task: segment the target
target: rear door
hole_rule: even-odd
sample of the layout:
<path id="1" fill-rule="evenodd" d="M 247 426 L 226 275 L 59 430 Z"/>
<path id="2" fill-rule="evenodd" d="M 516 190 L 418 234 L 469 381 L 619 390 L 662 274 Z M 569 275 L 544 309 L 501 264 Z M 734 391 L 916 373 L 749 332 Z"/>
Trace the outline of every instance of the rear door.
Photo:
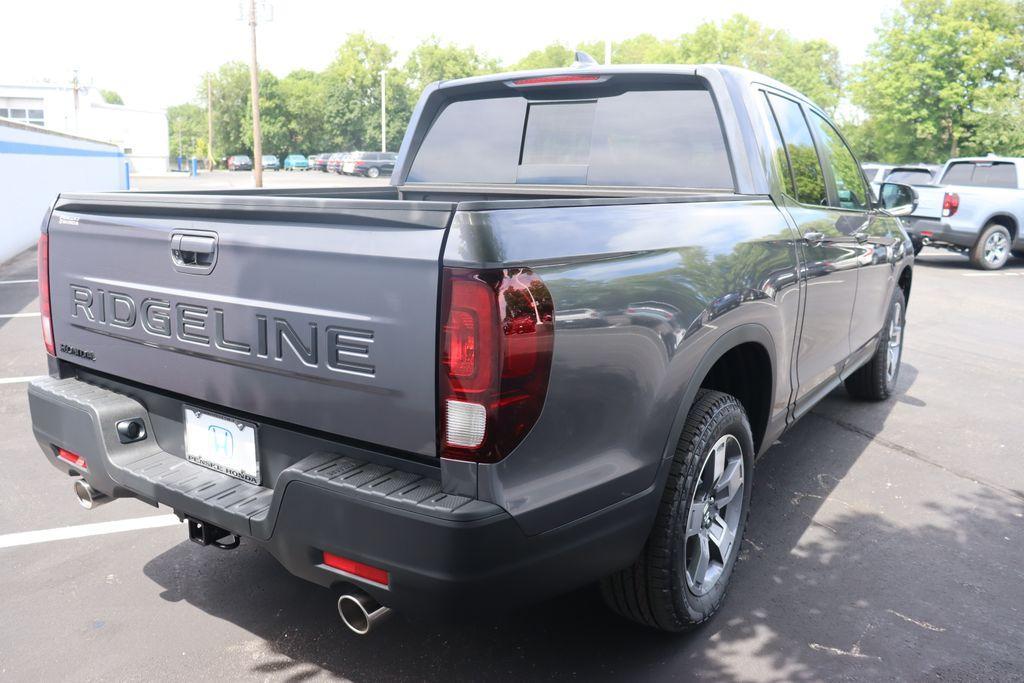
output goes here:
<path id="1" fill-rule="evenodd" d="M 797 413 L 814 404 L 819 396 L 833 386 L 851 351 L 849 329 L 857 288 L 858 251 L 849 233 L 861 224 L 830 206 L 830 195 L 814 138 L 799 102 L 772 91 L 765 94 L 769 121 L 775 123 L 774 134 L 780 136 L 777 156 L 789 177 L 785 179 L 786 209 L 796 223 L 802 257 L 801 278 L 805 285 L 805 300 L 802 326 L 796 359 L 798 387 L 796 394 Z"/>
<path id="2" fill-rule="evenodd" d="M 440 249 L 453 206 L 447 203 L 216 195 L 144 195 L 62 196 L 49 224 L 52 307 L 59 358 L 141 384 L 177 394 L 188 400 L 421 455 L 435 455 L 436 313 Z"/>
<path id="3" fill-rule="evenodd" d="M 872 342 L 882 327 L 888 310 L 890 293 L 895 284 L 894 251 L 903 244 L 896 219 L 882 214 L 871 207 L 868 189 L 864 182 L 855 158 L 838 132 L 823 116 L 812 110 L 807 110 L 808 116 L 822 152 L 823 166 L 831 186 L 829 203 L 837 212 L 836 228 L 845 238 L 847 247 L 854 250 L 858 268 L 856 297 L 850 324 L 850 345 L 853 352 Z"/>

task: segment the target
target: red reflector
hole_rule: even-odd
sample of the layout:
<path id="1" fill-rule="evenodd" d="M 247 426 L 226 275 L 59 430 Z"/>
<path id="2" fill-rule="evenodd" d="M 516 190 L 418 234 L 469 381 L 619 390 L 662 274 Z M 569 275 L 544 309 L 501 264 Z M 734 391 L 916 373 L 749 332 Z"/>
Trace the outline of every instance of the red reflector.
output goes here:
<path id="1" fill-rule="evenodd" d="M 524 78 L 513 81 L 513 85 L 518 86 L 530 85 L 551 84 L 578 82 L 591 82 L 599 80 L 600 76 L 594 75 L 570 74 L 572 75 L 558 75 Z"/>
<path id="2" fill-rule="evenodd" d="M 37 253 L 38 277 L 38 283 L 42 332 L 46 352 L 51 356 L 55 356 L 55 347 L 52 324 L 50 300 L 50 291 L 48 257 L 48 236 L 45 232 L 39 239 Z"/>
<path id="3" fill-rule="evenodd" d="M 323 563 L 329 566 L 384 586 L 389 586 L 389 575 L 387 571 L 346 558 L 323 551 Z"/>
<path id="4" fill-rule="evenodd" d="M 58 458 L 83 470 L 87 470 L 87 464 L 85 459 L 79 455 L 61 448 L 57 448 L 57 454 Z"/>
<path id="5" fill-rule="evenodd" d="M 919 233 L 923 236 L 928 237 L 932 237 L 933 235 L 933 231 L 923 231 L 923 230 Z"/>

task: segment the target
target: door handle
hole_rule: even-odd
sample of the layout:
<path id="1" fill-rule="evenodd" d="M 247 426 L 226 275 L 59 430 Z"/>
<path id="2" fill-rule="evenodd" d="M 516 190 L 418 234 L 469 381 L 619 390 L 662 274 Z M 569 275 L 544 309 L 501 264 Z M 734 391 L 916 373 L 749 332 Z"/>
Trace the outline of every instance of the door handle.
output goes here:
<path id="1" fill-rule="evenodd" d="M 213 234 L 174 233 L 171 238 L 171 258 L 175 269 L 184 272 L 200 274 L 207 274 L 212 270 L 216 262 L 217 254 L 217 237 Z"/>
<path id="2" fill-rule="evenodd" d="M 823 233 L 814 231 L 804 232 L 803 239 L 809 243 L 819 243 L 823 242 L 825 237 Z"/>

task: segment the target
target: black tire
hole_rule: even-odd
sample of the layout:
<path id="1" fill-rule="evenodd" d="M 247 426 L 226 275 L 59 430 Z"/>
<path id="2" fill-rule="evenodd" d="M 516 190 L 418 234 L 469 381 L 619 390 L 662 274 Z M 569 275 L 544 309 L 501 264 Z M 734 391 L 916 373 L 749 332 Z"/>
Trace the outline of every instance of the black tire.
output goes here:
<path id="1" fill-rule="evenodd" d="M 654 525 L 643 549 L 633 565 L 602 580 L 601 589 L 606 604 L 616 613 L 635 622 L 668 632 L 685 631 L 709 619 L 722 604 L 741 544 L 749 510 L 753 468 L 753 440 L 750 425 L 742 405 L 732 395 L 701 389 L 690 411 L 677 447 Z M 702 591 L 691 584 L 693 542 L 705 549 L 709 547 L 706 534 L 709 508 L 717 520 L 736 519 L 731 541 L 725 552 L 716 544 L 717 561 L 709 563 L 717 572 L 715 581 Z M 736 470 L 735 460 L 739 462 L 740 489 L 735 491 L 732 499 L 717 512 L 700 495 L 700 488 L 706 485 L 706 465 L 713 467 L 713 448 L 724 440 L 736 446 L 723 471 Z M 702 527 L 705 537 L 701 546 L 699 534 L 689 534 L 687 530 L 690 525 Z"/>
<path id="2" fill-rule="evenodd" d="M 919 238 L 911 237 L 912 248 L 915 256 L 919 255 L 923 248 L 923 239 Z"/>
<path id="3" fill-rule="evenodd" d="M 1009 257 L 1009 248 L 1012 241 L 1009 232 L 1005 226 L 997 223 L 990 223 L 982 231 L 976 243 L 969 252 L 971 262 L 975 267 L 985 270 L 997 270 L 1004 266 Z"/>
<path id="4" fill-rule="evenodd" d="M 884 326 L 881 331 L 875 352 L 870 361 L 850 375 L 845 381 L 847 392 L 856 399 L 875 401 L 887 400 L 892 394 L 898 381 L 902 361 L 906 306 L 903 292 L 898 286 L 893 294 Z M 889 369 L 890 352 L 894 334 L 898 335 L 894 368 L 891 373 Z"/>
<path id="5" fill-rule="evenodd" d="M 368 178 L 376 178 L 380 176 L 380 172 L 379 168 L 375 167 L 371 167 L 367 170 L 366 174 Z"/>

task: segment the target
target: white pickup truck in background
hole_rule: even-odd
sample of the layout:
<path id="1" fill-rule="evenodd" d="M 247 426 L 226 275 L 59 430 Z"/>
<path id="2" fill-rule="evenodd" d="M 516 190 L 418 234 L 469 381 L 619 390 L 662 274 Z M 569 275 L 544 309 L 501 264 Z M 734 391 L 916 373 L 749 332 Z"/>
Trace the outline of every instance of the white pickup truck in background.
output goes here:
<path id="1" fill-rule="evenodd" d="M 943 168 L 936 185 L 915 187 L 918 194 L 918 205 L 912 215 L 903 221 L 917 252 L 925 245 L 942 247 L 968 255 L 975 267 L 990 270 L 1003 268 L 1011 254 L 1024 259 L 1024 237 L 1019 229 L 1024 222 L 1024 158 L 989 157 L 949 159 Z"/>

